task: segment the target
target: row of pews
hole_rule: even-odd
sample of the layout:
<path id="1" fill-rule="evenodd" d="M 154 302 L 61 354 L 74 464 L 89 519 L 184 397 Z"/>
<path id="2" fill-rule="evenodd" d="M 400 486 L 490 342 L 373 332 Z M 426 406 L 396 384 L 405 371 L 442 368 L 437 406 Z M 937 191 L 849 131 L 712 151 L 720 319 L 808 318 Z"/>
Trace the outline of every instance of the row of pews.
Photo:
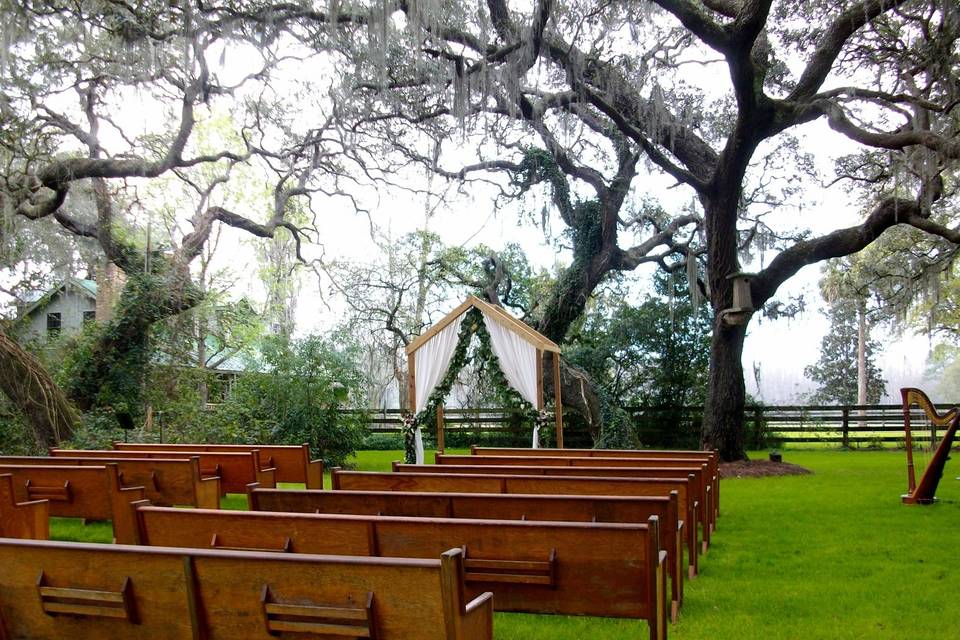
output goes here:
<path id="1" fill-rule="evenodd" d="M 324 490 L 322 462 L 312 459 L 308 447 L 223 445 L 153 445 L 116 443 L 111 451 L 52 450 L 45 458 L 0 458 L 0 609 L 0 640 L 65 637 L 70 634 L 111 638 L 266 638 L 289 633 L 304 637 L 492 639 L 492 610 L 642 618 L 648 622 L 650 639 L 666 638 L 668 616 L 675 621 L 683 605 L 683 580 L 697 575 L 699 558 L 708 547 L 719 513 L 719 475 L 714 452 L 472 448 L 470 456 L 436 455 L 436 465 L 395 465 L 390 473 L 331 470 L 331 490 Z M 112 520 L 116 546 L 47 541 L 50 515 Z M 219 496 L 241 489 L 247 493 L 248 511 L 219 510 Z M 302 483 L 307 489 L 277 489 L 276 482 Z"/>

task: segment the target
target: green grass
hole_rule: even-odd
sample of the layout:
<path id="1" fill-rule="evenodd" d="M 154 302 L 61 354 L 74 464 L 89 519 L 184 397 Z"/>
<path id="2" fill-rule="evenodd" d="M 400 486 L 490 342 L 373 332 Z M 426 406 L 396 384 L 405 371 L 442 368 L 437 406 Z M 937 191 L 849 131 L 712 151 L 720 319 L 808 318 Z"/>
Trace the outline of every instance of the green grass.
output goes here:
<path id="1" fill-rule="evenodd" d="M 906 483 L 904 453 L 884 451 L 856 452 L 787 450 L 784 458 L 816 471 L 812 476 L 723 480 L 721 514 L 711 549 L 701 562 L 701 577 L 686 584 L 686 600 L 679 624 L 668 629 L 671 639 L 833 639 L 960 640 L 960 575 L 957 552 L 960 523 L 960 471 L 955 461 L 949 464 L 939 492 L 943 503 L 930 507 L 907 507 L 898 502 Z M 499 640 L 558 640 L 646 638 L 646 623 L 641 621 L 514 614 L 496 614 L 495 637 Z M 56 539 L 109 541 L 109 526 L 98 522 L 84 527 L 77 522 L 57 519 L 52 528 Z M 384 470 L 401 452 L 361 452 L 354 462 L 357 469 Z M 225 507 L 244 508 L 244 496 L 230 496 Z"/>

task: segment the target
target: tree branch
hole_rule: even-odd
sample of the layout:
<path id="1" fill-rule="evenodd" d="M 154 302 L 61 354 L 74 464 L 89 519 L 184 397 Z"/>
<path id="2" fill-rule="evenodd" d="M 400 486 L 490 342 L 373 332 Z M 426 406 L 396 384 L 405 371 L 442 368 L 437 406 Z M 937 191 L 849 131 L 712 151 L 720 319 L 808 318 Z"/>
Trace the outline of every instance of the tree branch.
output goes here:
<path id="1" fill-rule="evenodd" d="M 817 92 L 832 69 L 835 61 L 847 41 L 855 32 L 878 16 L 890 9 L 902 5 L 907 0 L 865 0 L 852 6 L 838 16 L 826 30 L 818 46 L 803 72 L 796 86 L 786 99 L 790 101 L 796 101 L 810 97 Z"/>
<path id="2" fill-rule="evenodd" d="M 823 236 L 800 242 L 783 251 L 751 281 L 751 294 L 754 308 L 760 308 L 772 297 L 780 286 L 805 266 L 829 259 L 853 254 L 863 249 L 879 237 L 886 230 L 898 224 L 906 224 L 944 238 L 953 243 L 960 243 L 960 231 L 948 228 L 925 217 L 919 204 L 915 201 L 902 198 L 888 197 L 876 206 L 863 224 L 835 231 Z"/>

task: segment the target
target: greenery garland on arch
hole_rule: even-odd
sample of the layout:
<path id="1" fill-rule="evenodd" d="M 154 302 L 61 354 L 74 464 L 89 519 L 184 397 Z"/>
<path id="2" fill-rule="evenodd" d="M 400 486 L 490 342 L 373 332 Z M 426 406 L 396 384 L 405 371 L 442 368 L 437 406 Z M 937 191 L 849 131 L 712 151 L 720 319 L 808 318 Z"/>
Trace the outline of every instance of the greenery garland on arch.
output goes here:
<path id="1" fill-rule="evenodd" d="M 414 433 L 418 425 L 427 433 L 435 433 L 437 409 L 445 400 L 452 388 L 461 370 L 473 360 L 481 365 L 479 372 L 481 378 L 485 377 L 496 394 L 500 406 L 516 411 L 532 424 L 541 424 L 541 439 L 545 436 L 544 423 L 552 424 L 552 415 L 546 417 L 509 385 L 498 360 L 492 349 L 490 336 L 485 325 L 483 315 L 479 308 L 474 307 L 466 312 L 459 332 L 457 344 L 446 373 L 430 395 L 424 408 L 414 416 L 405 415 L 402 426 L 405 446 L 406 463 L 415 463 Z M 469 348 L 475 335 L 478 340 L 477 347 L 471 357 Z"/>

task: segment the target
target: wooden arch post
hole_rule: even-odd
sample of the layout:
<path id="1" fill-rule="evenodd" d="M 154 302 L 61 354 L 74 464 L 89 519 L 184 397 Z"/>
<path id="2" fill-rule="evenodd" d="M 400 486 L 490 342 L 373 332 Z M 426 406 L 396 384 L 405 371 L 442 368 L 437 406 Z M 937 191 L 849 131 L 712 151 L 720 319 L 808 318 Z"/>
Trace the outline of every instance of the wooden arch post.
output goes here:
<path id="1" fill-rule="evenodd" d="M 555 406 L 554 410 L 557 448 L 564 448 L 563 441 L 563 424 L 562 403 L 560 379 L 559 351 L 554 351 L 551 358 L 553 371 L 554 387 L 554 398 Z M 538 348 L 536 352 L 537 384 L 537 412 L 545 410 L 544 385 L 544 366 L 543 359 L 544 349 Z"/>
<path id="2" fill-rule="evenodd" d="M 563 417 L 561 391 L 560 368 L 560 352 L 554 352 L 552 356 L 553 370 L 555 413 L 556 437 L 557 448 L 564 449 L 563 436 Z"/>

